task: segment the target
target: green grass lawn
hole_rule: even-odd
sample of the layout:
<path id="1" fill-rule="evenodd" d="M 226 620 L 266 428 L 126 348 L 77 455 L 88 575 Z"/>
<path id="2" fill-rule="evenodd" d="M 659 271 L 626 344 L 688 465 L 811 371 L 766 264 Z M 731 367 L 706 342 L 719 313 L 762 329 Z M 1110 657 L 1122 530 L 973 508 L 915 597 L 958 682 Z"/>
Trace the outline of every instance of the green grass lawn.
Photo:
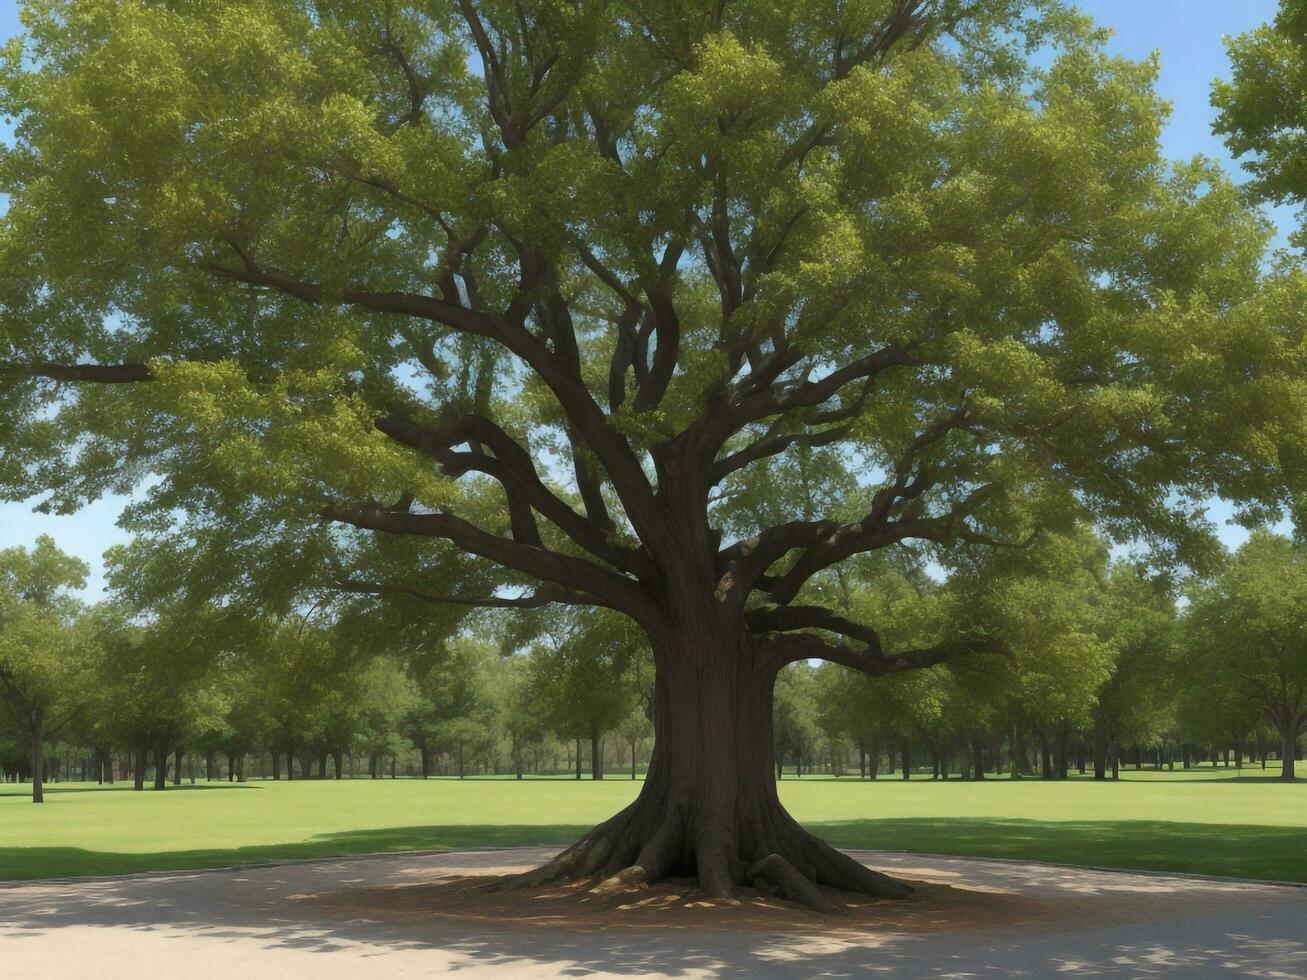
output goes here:
<path id="1" fill-rule="evenodd" d="M 604 781 L 477 779 L 303 781 L 199 784 L 155 792 L 77 784 L 50 785 L 43 807 L 26 800 L 31 787 L 0 784 L 0 880 L 204 867 L 379 851 L 567 843 L 632 799 L 638 783 L 612 777 Z M 839 846 L 1017 858 L 1124 868 L 1155 869 L 1307 882 L 1307 781 L 1284 786 L 1253 769 L 1240 779 L 1233 771 L 1204 769 L 1184 773 L 1125 772 L 1118 783 L 992 779 L 982 782 L 881 779 L 877 783 L 817 776 L 782 781 L 781 796 L 789 810 L 809 828 Z"/>

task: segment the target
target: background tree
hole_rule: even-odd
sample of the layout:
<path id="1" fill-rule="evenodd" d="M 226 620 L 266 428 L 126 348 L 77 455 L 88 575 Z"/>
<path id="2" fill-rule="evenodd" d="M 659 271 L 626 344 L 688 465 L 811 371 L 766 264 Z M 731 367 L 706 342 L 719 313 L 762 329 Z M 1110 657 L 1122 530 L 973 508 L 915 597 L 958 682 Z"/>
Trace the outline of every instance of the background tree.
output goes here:
<path id="1" fill-rule="evenodd" d="M 162 616 L 146 623 L 134 622 L 130 610 L 120 609 L 101 619 L 105 646 L 104 675 L 114 741 L 132 751 L 135 789 L 143 789 L 151 754 L 154 762 L 154 790 L 166 789 L 170 756 L 179 751 L 183 736 L 193 733 L 199 720 L 198 711 L 205 703 L 200 696 L 217 653 L 211 621 L 205 610 L 184 607 L 168 609 Z"/>
<path id="2" fill-rule="evenodd" d="M 636 780 L 639 753 L 644 744 L 650 740 L 654 733 L 652 722 L 645 708 L 637 703 L 628 713 L 626 717 L 616 728 L 616 733 L 631 750 L 631 779 Z"/>
<path id="3" fill-rule="evenodd" d="M 355 695 L 361 710 L 361 722 L 359 732 L 359 746 L 368 757 L 369 775 L 375 779 L 385 775 L 384 768 L 387 759 L 392 765 L 391 776 L 395 775 L 398 756 L 407 742 L 402 733 L 403 722 L 418 698 L 417 690 L 398 659 L 389 655 L 375 658 L 366 665 L 358 679 Z"/>
<path id="4" fill-rule="evenodd" d="M 589 741 L 592 779 L 604 778 L 603 738 L 625 719 L 636 704 L 637 692 L 630 676 L 636 661 L 643 655 L 647 645 L 635 625 L 623 617 L 598 612 L 583 616 L 567 616 L 554 621 L 530 651 L 530 670 L 540 707 L 551 729 L 561 737 L 575 739 L 578 744 L 576 771 L 578 780 L 581 774 L 580 741 Z"/>
<path id="5" fill-rule="evenodd" d="M 832 740 L 845 740 L 858 748 L 860 776 L 864 778 L 870 773 L 872 780 L 878 776 L 881 748 L 896 734 L 888 731 L 887 718 L 875 700 L 871 679 L 836 665 L 823 665 L 818 674 L 818 704 L 817 723 L 825 735 Z"/>
<path id="6" fill-rule="evenodd" d="M 1103 606 L 1100 634 L 1110 638 L 1114 651 L 1108 675 L 1098 686 L 1092 713 L 1095 779 L 1117 777 L 1120 746 L 1146 744 L 1159 716 L 1175 696 L 1179 679 L 1177 639 L 1178 625 L 1173 583 L 1164 577 L 1148 578 L 1132 565 L 1121 561 L 1112 567 L 1107 583 L 1106 601 Z"/>
<path id="7" fill-rule="evenodd" d="M 88 631 L 75 628 L 82 607 L 71 592 L 85 586 L 86 564 L 60 551 L 50 537 L 41 535 L 31 551 L 21 547 L 0 550 L 0 700 L 5 701 L 8 719 L 31 756 L 32 799 L 36 804 L 44 801 L 45 742 L 71 721 L 88 694 L 84 681 L 93 664 L 94 640 Z"/>
<path id="8" fill-rule="evenodd" d="M 776 776 L 781 779 L 786 758 L 793 762 L 796 778 L 801 777 L 805 763 L 811 770 L 820 732 L 818 724 L 817 682 L 814 670 L 809 664 L 800 662 L 789 666 L 779 673 L 776 684 L 773 711 L 773 735 L 775 742 Z"/>
<path id="9" fill-rule="evenodd" d="M 1204 682 L 1233 693 L 1233 698 L 1252 701 L 1279 736 L 1284 781 L 1294 780 L 1297 741 L 1307 723 L 1307 556 L 1298 544 L 1266 531 L 1256 531 L 1231 558 L 1227 566 L 1212 581 L 1195 589 L 1186 621 L 1186 643 L 1196 656 L 1190 667 Z"/>
<path id="10" fill-rule="evenodd" d="M 843 617 L 828 601 L 836 569 L 854 556 L 920 542 L 946 566 L 960 553 L 1085 518 L 1192 558 L 1206 548 L 1187 518 L 1214 491 L 1276 509 L 1301 476 L 1302 456 L 1286 449 L 1268 466 L 1265 431 L 1304 445 L 1302 397 L 1279 381 L 1302 376 L 1300 279 L 1257 291 L 1266 227 L 1212 164 L 1168 168 L 1157 152 L 1163 105 L 1151 89 L 1156 67 L 1108 57 L 1103 33 L 1053 0 L 884 0 L 852 5 L 553 3 L 366 4 L 285 0 L 176 5 L 53 0 L 26 9 L 27 36 L 9 48 L 0 97 L 18 132 L 0 165 L 9 205 L 0 230 L 4 484 L 19 499 L 43 488 L 61 509 L 154 472 L 164 477 L 132 519 L 158 534 L 181 511 L 186 538 L 274 556 L 289 580 L 476 606 L 584 605 L 617 610 L 643 629 L 656 661 L 655 751 L 640 799 L 526 882 L 637 866 L 645 878 L 694 872 L 708 896 L 729 896 L 753 869 L 801 900 L 824 906 L 809 880 L 889 896 L 907 891 L 810 837 L 781 808 L 770 772 L 773 678 L 786 663 L 823 658 L 876 676 L 928 666 L 985 646 L 983 636 L 946 636 L 921 649 L 882 645 L 881 625 Z M 1226 383 L 1254 358 L 1263 397 Z M 233 569 L 224 590 L 247 588 Z"/>

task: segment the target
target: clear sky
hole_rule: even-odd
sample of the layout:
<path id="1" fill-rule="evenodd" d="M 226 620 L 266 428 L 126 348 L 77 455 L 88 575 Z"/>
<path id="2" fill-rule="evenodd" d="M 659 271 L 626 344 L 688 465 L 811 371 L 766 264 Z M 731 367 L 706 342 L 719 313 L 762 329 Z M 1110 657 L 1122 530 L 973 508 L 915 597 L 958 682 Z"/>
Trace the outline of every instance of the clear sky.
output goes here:
<path id="1" fill-rule="evenodd" d="M 1163 137 L 1165 154 L 1176 159 L 1202 154 L 1219 158 L 1234 168 L 1220 140 L 1211 133 L 1213 113 L 1208 100 L 1211 80 L 1229 72 L 1222 37 L 1243 32 L 1274 17 L 1276 0 L 1084 0 L 1079 6 L 1101 23 L 1114 29 L 1113 51 L 1131 58 L 1144 58 L 1157 49 L 1161 58 L 1160 93 L 1173 104 L 1173 114 Z M 80 555 L 95 569 L 87 597 L 98 598 L 103 585 L 100 556 L 106 548 L 127 538 L 114 525 L 124 500 L 109 497 L 72 516 L 50 517 L 32 514 L 30 503 L 0 503 L 0 548 L 18 544 L 30 545 L 41 532 L 51 534 L 63 549 Z M 17 0 L 0 0 L 0 39 L 19 32 Z M 1222 538 L 1235 545 L 1245 536 L 1238 528 L 1223 527 Z M 1219 503 L 1212 508 L 1212 517 L 1220 522 L 1230 510 Z M 1286 228 L 1293 217 L 1286 210 L 1272 214 Z M 6 134 L 0 122 L 0 139 Z"/>

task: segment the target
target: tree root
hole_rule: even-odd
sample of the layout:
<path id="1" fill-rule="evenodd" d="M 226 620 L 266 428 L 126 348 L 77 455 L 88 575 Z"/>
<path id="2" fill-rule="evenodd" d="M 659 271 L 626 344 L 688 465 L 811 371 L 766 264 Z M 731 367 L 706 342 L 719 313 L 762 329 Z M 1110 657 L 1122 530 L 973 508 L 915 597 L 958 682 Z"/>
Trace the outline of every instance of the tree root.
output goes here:
<path id="1" fill-rule="evenodd" d="M 738 839 L 726 829 L 702 827 L 693 839 L 681 809 L 673 806 L 659 813 L 655 822 L 638 800 L 539 868 L 502 879 L 486 887 L 497 892 L 539 887 L 563 881 L 596 880 L 589 891 L 600 896 L 637 890 L 671 876 L 697 874 L 699 890 L 709 899 L 734 899 L 737 884 L 762 880 L 786 899 L 827 914 L 839 913 L 843 908 L 821 891 L 821 886 L 880 899 L 906 899 L 915 893 L 909 885 L 869 868 L 810 834 L 782 812 L 781 822 L 766 833 L 750 838 L 741 854 Z"/>
<path id="2" fill-rule="evenodd" d="M 772 886 L 786 899 L 808 907 L 822 914 L 842 914 L 845 909 L 827 897 L 813 881 L 801 872 L 788 860 L 776 853 L 772 853 L 755 863 L 746 873 L 748 878 L 764 881 Z"/>
<path id="3" fill-rule="evenodd" d="M 547 863 L 533 870 L 502 879 L 487 887 L 494 891 L 507 891 L 538 887 L 564 880 L 577 880 L 595 876 L 601 873 L 610 876 L 630 864 L 630 855 L 633 848 L 626 833 L 635 809 L 634 804 L 598 826 Z"/>
<path id="4" fill-rule="evenodd" d="M 649 883 L 647 871 L 639 865 L 632 865 L 607 877 L 589 889 L 590 894 L 603 897 L 647 890 Z"/>
<path id="5" fill-rule="evenodd" d="M 812 878 L 819 883 L 831 887 L 871 897 L 887 899 L 905 899 L 913 896 L 914 888 L 892 877 L 868 868 L 860 862 L 804 831 L 800 831 L 804 836 L 802 852 L 813 865 Z"/>

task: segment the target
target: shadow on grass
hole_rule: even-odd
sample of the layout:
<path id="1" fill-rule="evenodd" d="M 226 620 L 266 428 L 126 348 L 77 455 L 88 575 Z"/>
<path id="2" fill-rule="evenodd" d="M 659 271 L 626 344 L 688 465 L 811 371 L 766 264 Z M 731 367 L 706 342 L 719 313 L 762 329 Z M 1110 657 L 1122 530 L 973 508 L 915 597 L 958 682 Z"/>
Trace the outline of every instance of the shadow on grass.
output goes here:
<path id="1" fill-rule="evenodd" d="M 1307 828 L 1147 821 L 1050 821 L 952 818 L 911 818 L 810 823 L 809 829 L 838 847 L 1001 858 L 1126 869 L 1166 871 L 1307 883 Z M 226 849 L 205 849 L 151 853 L 115 853 L 67 847 L 0 847 L 0 881 L 237 866 L 291 859 L 319 859 L 369 853 L 540 845 L 563 847 L 591 829 L 584 825 L 454 825 L 380 828 L 319 835 L 304 841 Z"/>
<path id="2" fill-rule="evenodd" d="M 186 870 L 254 865 L 272 861 L 300 859 L 319 859 L 371 853 L 541 845 L 565 846 L 589 831 L 590 826 L 488 825 L 457 825 L 381 828 L 319 835 L 303 841 L 234 848 L 222 848 L 146 853 L 96 851 L 71 847 L 24 847 L 0 846 L 0 881 L 127 874 L 145 871 Z"/>
<path id="3" fill-rule="evenodd" d="M 839 848 L 897 849 L 912 852 L 1028 860 L 1125 869 L 1168 871 L 1307 883 L 1307 828 L 1152 821 L 1044 821 L 986 818 L 913 818 L 811 823 L 808 828 Z"/>

